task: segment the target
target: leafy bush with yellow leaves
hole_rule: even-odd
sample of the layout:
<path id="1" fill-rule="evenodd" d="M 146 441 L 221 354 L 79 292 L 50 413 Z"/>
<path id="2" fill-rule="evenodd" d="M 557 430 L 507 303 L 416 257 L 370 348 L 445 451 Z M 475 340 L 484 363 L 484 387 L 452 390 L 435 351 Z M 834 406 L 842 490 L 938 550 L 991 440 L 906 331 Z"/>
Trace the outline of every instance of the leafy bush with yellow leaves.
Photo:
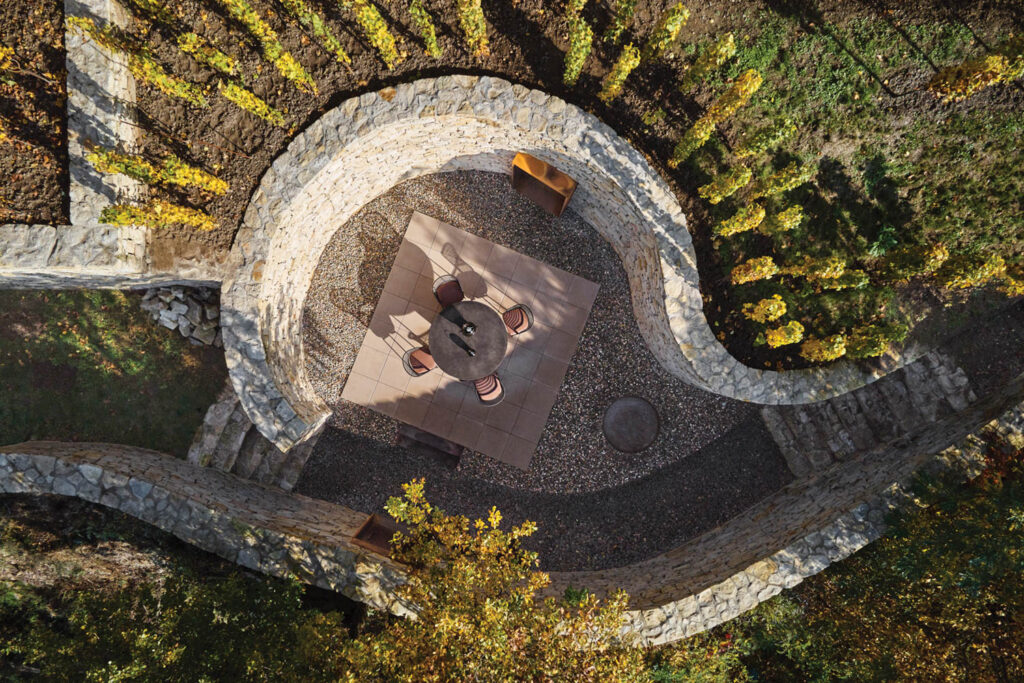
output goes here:
<path id="1" fill-rule="evenodd" d="M 601 89 L 597 97 L 606 103 L 610 102 L 619 95 L 628 76 L 640 64 L 640 52 L 633 44 L 627 44 L 622 50 L 612 69 L 603 80 Z"/>
<path id="2" fill-rule="evenodd" d="M 605 41 L 613 44 L 617 43 L 622 34 L 632 21 L 635 10 L 637 4 L 637 0 L 615 0 L 613 12 L 613 16 L 603 37 Z"/>
<path id="3" fill-rule="evenodd" d="M 751 170 L 744 166 L 740 166 L 727 173 L 717 175 L 712 182 L 698 188 L 698 194 L 712 204 L 717 204 L 732 195 L 750 182 L 752 175 Z"/>
<path id="4" fill-rule="evenodd" d="M 431 16 L 429 12 L 426 8 L 422 0 L 410 0 L 409 5 L 409 12 L 424 42 L 426 55 L 436 59 L 442 55 L 442 51 L 437 41 L 436 30 Z"/>
<path id="5" fill-rule="evenodd" d="M 910 278 L 933 273 L 949 259 L 950 255 L 947 247 L 941 243 L 921 245 L 909 245 L 889 251 L 883 270 L 888 277 L 898 280 L 909 280 Z"/>
<path id="6" fill-rule="evenodd" d="M 180 49 L 190 55 L 200 63 L 228 76 L 236 76 L 238 72 L 236 60 L 211 44 L 204 38 L 194 33 L 185 33 L 178 36 L 177 41 Z"/>
<path id="7" fill-rule="evenodd" d="M 831 361 L 842 357 L 846 352 L 846 336 L 840 333 L 823 338 L 809 338 L 804 341 L 801 346 L 800 356 L 810 361 L 822 363 Z"/>
<path id="8" fill-rule="evenodd" d="M 769 217 L 758 227 L 758 231 L 767 235 L 775 235 L 790 231 L 799 226 L 804 217 L 803 208 L 799 205 L 793 205 L 774 215 Z"/>
<path id="9" fill-rule="evenodd" d="M 404 59 L 398 52 L 395 39 L 377 8 L 368 0 L 339 0 L 343 7 L 353 12 L 367 40 L 375 49 L 389 70 L 393 68 Z"/>
<path id="10" fill-rule="evenodd" d="M 848 335 L 846 343 L 846 355 L 851 358 L 857 360 L 880 356 L 893 344 L 902 342 L 908 334 L 908 326 L 897 323 L 873 324 L 857 327 Z"/>
<path id="11" fill-rule="evenodd" d="M 846 271 L 847 262 L 843 258 L 837 255 L 831 255 L 823 258 L 815 258 L 806 256 L 798 263 L 783 267 L 780 271 L 786 275 L 806 277 L 808 280 L 815 281 L 838 278 Z"/>
<path id="12" fill-rule="evenodd" d="M 788 117 L 781 121 L 762 128 L 754 132 L 739 143 L 734 152 L 738 158 L 745 158 L 761 154 L 776 146 L 795 133 L 797 129 L 796 124 Z"/>
<path id="13" fill-rule="evenodd" d="M 336 60 L 341 63 L 347 65 L 351 64 L 351 59 L 331 30 L 317 12 L 308 7 L 303 0 L 279 0 L 285 9 L 306 28 L 312 32 L 326 49 L 334 54 Z"/>
<path id="14" fill-rule="evenodd" d="M 730 279 L 733 284 L 743 284 L 756 281 L 769 279 L 775 276 L 779 271 L 778 266 L 770 256 L 763 256 L 750 259 L 747 261 L 734 267 L 731 272 Z"/>
<path id="15" fill-rule="evenodd" d="M 244 87 L 236 81 L 230 81 L 226 83 L 222 82 L 218 85 L 220 93 L 227 99 L 246 111 L 271 124 L 281 128 L 288 128 L 284 114 Z"/>
<path id="16" fill-rule="evenodd" d="M 124 38 L 115 28 L 109 25 L 100 27 L 91 18 L 75 17 L 66 17 L 66 23 L 89 37 L 101 46 L 110 51 L 123 54 L 127 57 L 129 70 L 137 80 L 153 86 L 165 94 L 179 98 L 201 107 L 209 106 L 199 86 L 167 73 L 152 56 L 148 49 Z"/>
<path id="17" fill-rule="evenodd" d="M 765 216 L 765 210 L 762 205 L 755 203 L 740 209 L 731 217 L 723 220 L 714 227 L 712 232 L 715 236 L 726 237 L 755 229 L 763 220 Z"/>
<path id="18" fill-rule="evenodd" d="M 998 253 L 986 256 L 982 255 L 973 256 L 969 255 L 955 256 L 947 260 L 936 272 L 936 277 L 943 286 L 952 289 L 961 289 L 983 285 L 1001 276 L 1005 271 L 1006 265 L 1004 260 Z"/>
<path id="19" fill-rule="evenodd" d="M 683 26 L 690 16 L 690 11 L 679 1 L 661 14 L 657 24 L 641 50 L 641 60 L 648 61 L 658 57 L 674 42 Z"/>
<path id="20" fill-rule="evenodd" d="M 282 46 L 277 34 L 270 25 L 265 22 L 247 0 L 215 0 L 235 19 L 244 25 L 252 37 L 259 43 L 263 57 L 275 66 L 282 75 L 296 86 L 300 91 L 317 93 L 318 89 L 312 78 L 298 62 Z"/>
<path id="21" fill-rule="evenodd" d="M 736 53 L 736 45 L 733 33 L 729 32 L 710 45 L 683 74 L 680 89 L 684 91 L 698 84 L 709 74 L 720 67 Z"/>
<path id="22" fill-rule="evenodd" d="M 457 8 L 461 27 L 466 40 L 474 56 L 482 57 L 490 54 L 485 17 L 482 10 L 480 0 L 457 0 Z"/>
<path id="23" fill-rule="evenodd" d="M 670 168 L 675 168 L 707 141 L 716 126 L 729 118 L 741 107 L 745 105 L 762 84 L 764 78 L 755 70 L 751 69 L 740 75 L 725 93 L 716 100 L 707 111 L 679 141 L 667 163 Z"/>
<path id="24" fill-rule="evenodd" d="M 214 218 L 205 212 L 158 199 L 152 199 L 142 206 L 120 204 L 107 206 L 101 211 L 100 223 L 121 226 L 144 226 L 154 228 L 167 228 L 177 225 L 185 225 L 207 232 L 217 227 Z"/>
<path id="25" fill-rule="evenodd" d="M 742 309 L 742 313 L 746 318 L 755 322 L 762 323 L 770 322 L 776 320 L 784 315 L 787 311 L 787 307 L 785 302 L 780 295 L 775 294 L 770 297 L 761 299 L 755 303 L 745 303 Z"/>
<path id="26" fill-rule="evenodd" d="M 958 65 L 942 69 L 932 78 L 927 87 L 934 94 L 947 102 L 964 100 L 980 90 L 995 84 L 1007 82 L 1024 77 L 1024 36 L 1020 36 L 1004 43 L 992 54 L 966 61 Z"/>
<path id="27" fill-rule="evenodd" d="M 866 287 L 870 282 L 869 275 L 864 270 L 858 269 L 846 269 L 843 273 L 836 277 L 832 278 L 819 278 L 818 280 L 822 288 L 829 290 L 860 289 Z"/>
<path id="28" fill-rule="evenodd" d="M 120 173 L 145 183 L 153 185 L 188 187 L 195 187 L 219 195 L 226 193 L 229 185 L 224 181 L 198 168 L 191 166 L 172 154 L 165 157 L 159 167 L 139 156 L 122 154 L 110 149 L 98 147 L 86 154 L 86 159 L 98 170 L 103 173 Z"/>
<path id="29" fill-rule="evenodd" d="M 783 193 L 807 182 L 813 177 L 817 166 L 813 163 L 807 164 L 801 164 L 797 162 L 792 162 L 783 168 L 771 174 L 757 184 L 753 191 L 752 198 L 768 197 Z"/>
<path id="30" fill-rule="evenodd" d="M 790 321 L 784 325 L 766 331 L 765 335 L 765 339 L 769 347 L 776 348 L 800 342 L 803 338 L 805 329 L 803 325 L 797 321 Z"/>
<path id="31" fill-rule="evenodd" d="M 586 60 L 592 50 L 593 32 L 590 26 L 582 17 L 577 15 L 571 18 L 569 36 L 570 46 L 565 58 L 563 81 L 566 85 L 573 86 L 577 82 Z"/>

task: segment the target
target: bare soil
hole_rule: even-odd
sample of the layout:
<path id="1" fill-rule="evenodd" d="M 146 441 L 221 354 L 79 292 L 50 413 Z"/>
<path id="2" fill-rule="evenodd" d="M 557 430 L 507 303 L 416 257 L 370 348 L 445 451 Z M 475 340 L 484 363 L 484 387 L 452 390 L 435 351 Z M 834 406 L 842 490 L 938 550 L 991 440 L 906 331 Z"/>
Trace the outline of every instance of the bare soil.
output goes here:
<path id="1" fill-rule="evenodd" d="M 13 69 L 0 73 L 0 223 L 63 224 L 68 222 L 68 172 L 66 118 L 66 87 L 63 19 L 63 3 L 58 0 L 4 0 L 0 5 L 0 46 L 14 48 Z"/>

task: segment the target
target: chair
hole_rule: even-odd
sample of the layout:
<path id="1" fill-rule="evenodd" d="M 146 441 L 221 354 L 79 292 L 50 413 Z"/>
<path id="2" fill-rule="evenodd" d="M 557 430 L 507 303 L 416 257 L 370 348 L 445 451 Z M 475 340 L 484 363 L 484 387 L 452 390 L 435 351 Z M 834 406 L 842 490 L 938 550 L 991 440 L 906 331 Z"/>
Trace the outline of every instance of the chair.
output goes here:
<path id="1" fill-rule="evenodd" d="M 465 298 L 463 290 L 457 278 L 449 275 L 445 275 L 437 279 L 433 285 L 433 291 L 435 296 L 442 307 L 447 307 L 459 302 Z"/>
<path id="2" fill-rule="evenodd" d="M 510 336 L 520 334 L 530 329 L 534 323 L 534 317 L 532 312 L 529 307 L 523 304 L 519 304 L 506 310 L 502 315 L 503 321 Z"/>
<path id="3" fill-rule="evenodd" d="M 474 385 L 481 403 L 487 406 L 496 405 L 502 401 L 504 397 L 504 392 L 503 387 L 496 373 L 474 381 Z"/>
<path id="4" fill-rule="evenodd" d="M 407 350 L 403 357 L 403 365 L 407 373 L 415 377 L 423 375 L 435 368 L 436 363 L 426 346 Z"/>

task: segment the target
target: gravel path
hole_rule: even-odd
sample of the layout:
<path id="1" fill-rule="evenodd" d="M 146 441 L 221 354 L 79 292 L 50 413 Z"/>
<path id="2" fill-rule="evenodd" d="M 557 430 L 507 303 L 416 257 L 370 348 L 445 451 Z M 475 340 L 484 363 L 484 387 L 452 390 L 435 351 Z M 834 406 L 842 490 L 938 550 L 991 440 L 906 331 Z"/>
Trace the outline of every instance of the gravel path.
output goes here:
<path id="1" fill-rule="evenodd" d="M 513 191 L 505 175 L 476 172 L 431 175 L 407 181 L 372 201 L 339 229 L 318 265 L 304 314 L 304 338 L 309 376 L 318 392 L 336 412 L 307 465 L 297 491 L 367 510 L 379 510 L 388 496 L 398 493 L 401 482 L 426 476 L 430 498 L 452 512 L 479 515 L 496 504 L 510 520 L 532 519 L 541 525 L 535 542 L 550 569 L 599 568 L 632 562 L 673 546 L 728 519 L 786 483 L 791 477 L 753 406 L 704 392 L 668 375 L 649 352 L 633 318 L 627 278 L 615 251 L 571 210 L 556 220 Z M 525 472 L 476 453 L 464 456 L 457 471 L 446 470 L 394 446 L 396 421 L 339 398 L 412 211 L 417 210 L 600 284 L 600 291 L 530 469 Z M 622 395 L 649 399 L 663 419 L 659 436 L 649 449 L 634 455 L 619 454 L 606 444 L 600 427 L 605 408 Z"/>

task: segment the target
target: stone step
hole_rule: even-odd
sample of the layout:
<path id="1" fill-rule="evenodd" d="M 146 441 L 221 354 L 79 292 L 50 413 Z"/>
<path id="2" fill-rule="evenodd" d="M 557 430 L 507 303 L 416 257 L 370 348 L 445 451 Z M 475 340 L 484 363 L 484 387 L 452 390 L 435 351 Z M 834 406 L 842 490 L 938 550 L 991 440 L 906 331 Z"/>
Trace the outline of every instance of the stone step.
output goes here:
<path id="1" fill-rule="evenodd" d="M 398 426 L 397 439 L 398 445 L 413 452 L 435 460 L 445 466 L 454 469 L 458 466 L 463 450 L 461 446 L 435 435 L 418 429 L 410 425 L 402 424 Z"/>
<path id="2" fill-rule="evenodd" d="M 311 441 L 294 446 L 277 473 L 276 480 L 264 482 L 275 485 L 287 491 L 292 490 L 298 481 L 305 464 L 312 453 L 315 444 Z"/>
<path id="3" fill-rule="evenodd" d="M 952 358 L 933 351 L 901 370 L 854 391 L 817 404 L 765 407 L 762 416 L 795 477 L 813 476 L 839 462 L 847 460 L 963 410 L 976 401 L 967 376 L 955 363 Z"/>
<path id="4" fill-rule="evenodd" d="M 277 475 L 284 463 L 292 454 L 283 452 L 267 440 L 262 457 L 257 467 L 252 474 L 251 478 L 262 483 L 274 483 L 277 479 Z"/>
<path id="5" fill-rule="evenodd" d="M 209 462 L 209 466 L 228 472 L 233 468 L 239 452 L 252 424 L 239 402 L 232 412 L 214 450 Z"/>
<path id="6" fill-rule="evenodd" d="M 189 449 L 187 457 L 188 462 L 202 466 L 208 465 L 211 457 L 232 413 L 238 404 L 238 400 L 230 383 L 228 382 L 218 395 L 215 403 L 211 405 L 206 414 L 203 423 L 197 433 Z"/>
<path id="7" fill-rule="evenodd" d="M 254 426 L 250 427 L 240 447 L 231 472 L 245 478 L 250 478 L 257 469 L 264 457 L 269 443 Z"/>

